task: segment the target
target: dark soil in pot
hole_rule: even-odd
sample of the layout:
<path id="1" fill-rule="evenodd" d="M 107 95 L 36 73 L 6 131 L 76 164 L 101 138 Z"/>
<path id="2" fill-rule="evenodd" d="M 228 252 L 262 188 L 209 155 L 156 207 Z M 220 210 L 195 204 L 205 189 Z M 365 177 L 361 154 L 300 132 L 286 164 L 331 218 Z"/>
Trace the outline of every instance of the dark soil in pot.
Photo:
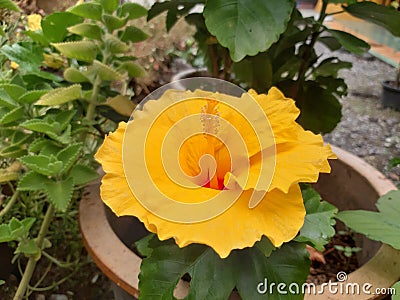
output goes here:
<path id="1" fill-rule="evenodd" d="M 382 103 L 383 107 L 390 107 L 400 111 L 400 86 L 396 85 L 396 83 L 392 81 L 384 81 L 382 84 Z"/>

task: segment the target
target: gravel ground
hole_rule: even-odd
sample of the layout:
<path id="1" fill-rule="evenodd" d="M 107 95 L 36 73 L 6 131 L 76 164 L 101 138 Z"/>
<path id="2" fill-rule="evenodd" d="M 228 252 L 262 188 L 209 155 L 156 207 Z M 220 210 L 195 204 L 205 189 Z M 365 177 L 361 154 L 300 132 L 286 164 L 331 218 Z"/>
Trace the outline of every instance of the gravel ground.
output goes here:
<path id="1" fill-rule="evenodd" d="M 342 103 L 343 107 L 342 112 L 343 116 L 341 121 L 333 132 L 325 135 L 324 139 L 328 142 L 344 149 L 362 158 L 382 172 L 392 180 L 398 183 L 400 175 L 400 168 L 398 167 L 391 169 L 388 162 L 394 157 L 400 157 L 400 112 L 387 108 L 383 108 L 380 100 L 382 87 L 381 82 L 385 80 L 393 80 L 395 77 L 395 68 L 379 60 L 368 54 L 361 56 L 357 56 L 343 51 L 339 51 L 334 54 L 342 60 L 348 61 L 353 63 L 352 69 L 348 70 L 343 70 L 339 73 L 345 80 L 349 87 L 347 96 L 342 99 Z M 319 53 L 329 51 L 329 50 L 322 48 L 318 48 Z"/>

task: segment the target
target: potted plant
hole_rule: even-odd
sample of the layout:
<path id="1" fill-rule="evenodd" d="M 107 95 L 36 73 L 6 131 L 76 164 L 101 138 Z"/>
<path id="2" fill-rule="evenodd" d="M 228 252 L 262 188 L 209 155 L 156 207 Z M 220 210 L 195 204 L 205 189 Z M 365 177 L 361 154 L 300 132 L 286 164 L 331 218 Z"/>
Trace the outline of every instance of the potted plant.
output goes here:
<path id="1" fill-rule="evenodd" d="M 119 6 L 119 1 L 90 1 L 72 7 L 66 12 L 56 12 L 43 18 L 39 15 L 28 16 L 26 24 L 19 8 L 12 0 L 1 1 L 1 8 L 15 11 L 22 21 L 20 38 L 11 35 L 9 30 L 14 24 L 7 24 L 2 28 L 1 65 L 5 70 L 0 87 L 0 119 L 1 151 L 0 187 L 3 195 L 0 212 L 0 243 L 8 243 L 13 247 L 14 255 L 12 262 L 20 268 L 22 277 L 13 299 L 22 299 L 30 295 L 40 284 L 48 271 L 37 275 L 38 283 L 30 282 L 39 259 L 45 259 L 60 267 L 69 269 L 72 274 L 76 273 L 80 264 L 80 249 L 73 249 L 72 243 L 62 245 L 69 253 L 64 261 L 59 257 L 54 257 L 54 249 L 68 239 L 74 229 L 67 226 L 72 222 L 77 227 L 73 215 L 84 186 L 99 177 L 93 155 L 107 130 L 115 126 L 114 120 L 128 119 L 135 105 L 130 100 L 129 82 L 132 78 L 145 75 L 144 70 L 129 53 L 129 46 L 147 38 L 146 34 L 138 28 L 127 24 L 129 20 L 145 16 L 147 11 L 141 5 L 129 3 Z M 54 286 L 66 279 L 57 277 Z"/>
<path id="2" fill-rule="evenodd" d="M 384 107 L 389 107 L 394 108 L 398 110 L 400 110 L 400 65 L 397 70 L 395 80 L 393 81 L 384 81 L 382 84 L 382 103 Z"/>

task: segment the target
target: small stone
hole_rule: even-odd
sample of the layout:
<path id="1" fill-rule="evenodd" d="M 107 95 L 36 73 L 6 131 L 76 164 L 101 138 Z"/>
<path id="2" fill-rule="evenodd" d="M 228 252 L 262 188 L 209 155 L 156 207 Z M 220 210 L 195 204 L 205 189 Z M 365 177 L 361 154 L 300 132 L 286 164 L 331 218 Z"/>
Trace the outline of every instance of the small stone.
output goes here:
<path id="1" fill-rule="evenodd" d="M 52 294 L 49 299 L 50 300 L 68 300 L 68 299 L 67 295 L 63 294 Z"/>

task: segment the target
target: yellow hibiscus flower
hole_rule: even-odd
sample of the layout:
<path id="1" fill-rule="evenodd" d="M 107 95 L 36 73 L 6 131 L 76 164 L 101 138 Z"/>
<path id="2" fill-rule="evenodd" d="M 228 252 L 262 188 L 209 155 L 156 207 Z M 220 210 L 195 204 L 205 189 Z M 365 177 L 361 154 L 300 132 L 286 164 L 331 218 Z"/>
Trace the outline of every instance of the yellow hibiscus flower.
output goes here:
<path id="1" fill-rule="evenodd" d="M 193 243 L 205 244 L 213 248 L 221 258 L 227 257 L 232 250 L 251 247 L 265 235 L 277 247 L 294 238 L 304 223 L 305 212 L 299 182 L 316 182 L 320 172 L 330 172 L 328 159 L 335 158 L 329 145 L 324 146 L 322 137 L 305 130 L 295 122 L 299 112 L 293 100 L 287 98 L 276 88 L 271 88 L 267 94 L 258 94 L 252 90 L 238 98 L 228 95 L 197 90 L 193 92 L 167 91 L 156 101 L 148 101 L 141 110 L 135 111 L 132 122 L 120 123 L 116 131 L 108 135 L 94 158 L 101 163 L 106 174 L 102 179 L 101 198 L 118 215 L 133 215 L 140 219 L 149 231 L 157 234 L 162 241 L 173 237 L 178 246 L 183 247 Z M 180 102 L 175 99 L 188 99 Z M 248 101 L 249 96 L 254 102 Z"/>

